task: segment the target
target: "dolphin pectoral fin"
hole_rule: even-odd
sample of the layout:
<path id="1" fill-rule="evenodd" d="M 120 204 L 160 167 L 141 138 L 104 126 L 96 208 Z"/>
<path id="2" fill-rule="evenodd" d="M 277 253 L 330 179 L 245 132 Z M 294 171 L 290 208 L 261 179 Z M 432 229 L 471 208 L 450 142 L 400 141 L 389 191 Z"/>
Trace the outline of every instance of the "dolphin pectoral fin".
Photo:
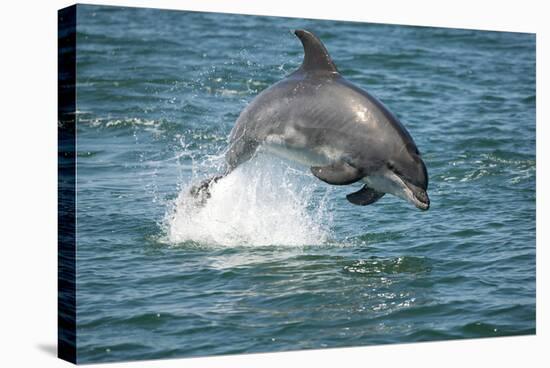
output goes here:
<path id="1" fill-rule="evenodd" d="M 312 174 L 321 180 L 329 184 L 336 185 L 346 185 L 351 184 L 358 181 L 363 178 L 364 175 L 357 169 L 345 162 L 337 162 L 339 163 L 334 163 L 327 166 L 319 167 L 311 167 Z"/>
<path id="2" fill-rule="evenodd" d="M 378 192 L 370 188 L 365 185 L 363 188 L 356 192 L 346 195 L 347 200 L 353 204 L 358 205 L 365 206 L 374 203 L 384 196 L 385 193 Z"/>

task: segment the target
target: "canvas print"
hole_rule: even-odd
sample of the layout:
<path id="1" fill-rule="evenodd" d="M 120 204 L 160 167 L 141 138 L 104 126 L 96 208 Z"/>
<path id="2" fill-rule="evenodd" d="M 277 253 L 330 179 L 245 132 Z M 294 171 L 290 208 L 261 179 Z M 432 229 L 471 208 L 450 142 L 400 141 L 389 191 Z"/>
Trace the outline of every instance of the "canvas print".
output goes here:
<path id="1" fill-rule="evenodd" d="M 534 34 L 105 6 L 76 5 L 59 11 L 59 357 L 77 363 L 88 363 L 314 349 L 535 334 L 535 222 L 536 190 L 535 122 L 536 108 L 535 72 L 536 38 Z"/>

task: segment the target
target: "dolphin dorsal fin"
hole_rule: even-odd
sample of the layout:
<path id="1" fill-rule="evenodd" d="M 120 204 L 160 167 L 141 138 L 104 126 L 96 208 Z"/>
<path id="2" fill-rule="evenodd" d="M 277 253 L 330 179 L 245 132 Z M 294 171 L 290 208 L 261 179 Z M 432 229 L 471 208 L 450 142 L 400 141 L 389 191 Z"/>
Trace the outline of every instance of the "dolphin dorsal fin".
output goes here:
<path id="1" fill-rule="evenodd" d="M 333 73 L 339 73 L 327 50 L 319 38 L 309 31 L 303 30 L 295 30 L 295 34 L 302 42 L 304 49 L 304 59 L 299 71 L 309 72 L 310 71 L 319 71 Z"/>

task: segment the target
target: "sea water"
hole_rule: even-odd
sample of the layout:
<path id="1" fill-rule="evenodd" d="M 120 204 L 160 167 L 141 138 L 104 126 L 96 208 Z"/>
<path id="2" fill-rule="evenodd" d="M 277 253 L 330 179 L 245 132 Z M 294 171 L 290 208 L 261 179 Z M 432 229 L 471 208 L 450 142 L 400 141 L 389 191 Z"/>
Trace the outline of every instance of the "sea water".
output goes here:
<path id="1" fill-rule="evenodd" d="M 535 333 L 535 35 L 526 34 L 220 14 L 92 6 L 78 6 L 77 86 L 78 212 L 77 237 L 77 345 L 79 362 L 90 362 L 196 356 L 531 334 Z M 305 168 L 263 153 L 218 182 L 205 206 L 196 206 L 187 194 L 191 186 L 222 171 L 228 135 L 241 110 L 260 92 L 297 68 L 303 57 L 302 46 L 290 29 L 310 29 L 323 40 L 343 76 L 376 96 L 401 119 L 419 147 L 429 172 L 430 211 L 422 212 L 390 194 L 366 208 L 349 204 L 344 195 L 359 189 L 360 184 L 335 188 L 316 179 Z"/>

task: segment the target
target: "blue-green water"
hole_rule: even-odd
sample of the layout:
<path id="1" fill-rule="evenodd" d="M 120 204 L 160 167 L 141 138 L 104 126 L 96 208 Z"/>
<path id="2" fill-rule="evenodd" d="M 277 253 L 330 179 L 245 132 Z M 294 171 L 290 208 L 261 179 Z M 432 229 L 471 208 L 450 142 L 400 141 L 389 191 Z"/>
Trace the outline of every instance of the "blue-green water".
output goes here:
<path id="1" fill-rule="evenodd" d="M 77 322 L 78 362 L 88 362 L 196 356 L 498 336 L 535 333 L 535 35 L 507 33 L 106 7 L 79 6 L 77 44 L 77 190 Z M 417 143 L 429 170 L 431 209 L 425 213 L 390 195 L 367 207 L 352 206 L 344 196 L 359 187 L 333 187 L 314 179 L 306 169 L 262 154 L 226 178 L 202 212 L 190 212 L 185 194 L 191 184 L 220 171 L 228 135 L 239 113 L 257 93 L 291 72 L 302 62 L 302 44 L 288 31 L 297 28 L 313 30 L 324 42 L 344 77 L 378 97 L 400 118 Z"/>

